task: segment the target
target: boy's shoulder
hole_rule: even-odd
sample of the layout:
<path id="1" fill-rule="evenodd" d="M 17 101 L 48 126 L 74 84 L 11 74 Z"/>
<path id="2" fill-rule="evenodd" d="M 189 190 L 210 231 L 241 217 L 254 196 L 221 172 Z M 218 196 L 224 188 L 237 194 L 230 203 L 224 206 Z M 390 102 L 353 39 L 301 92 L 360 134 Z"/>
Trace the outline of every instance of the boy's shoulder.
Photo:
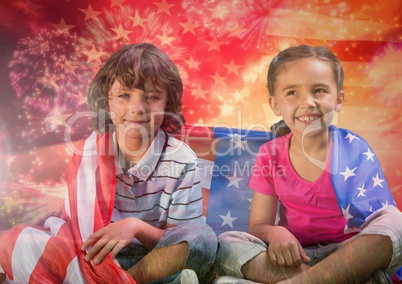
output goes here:
<path id="1" fill-rule="evenodd" d="M 167 134 L 167 144 L 166 155 L 172 156 L 173 159 L 182 163 L 196 163 L 197 159 L 197 157 L 193 150 L 191 149 L 189 145 L 188 145 L 182 141 L 174 137 L 169 134 Z"/>

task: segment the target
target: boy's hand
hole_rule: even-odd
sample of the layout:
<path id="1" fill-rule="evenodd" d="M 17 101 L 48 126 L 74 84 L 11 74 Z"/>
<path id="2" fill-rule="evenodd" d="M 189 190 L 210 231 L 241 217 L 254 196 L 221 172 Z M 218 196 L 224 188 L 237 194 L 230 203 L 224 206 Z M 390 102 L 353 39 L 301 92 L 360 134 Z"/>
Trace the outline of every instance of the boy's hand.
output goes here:
<path id="1" fill-rule="evenodd" d="M 92 247 L 86 253 L 85 260 L 89 262 L 99 251 L 99 253 L 94 260 L 95 264 L 99 264 L 110 251 L 113 258 L 117 255 L 119 251 L 130 243 L 133 239 L 135 235 L 134 228 L 134 220 L 136 219 L 130 218 L 126 219 L 120 220 L 105 227 L 93 233 L 82 245 L 81 249 L 85 251 L 92 245 Z"/>
<path id="2" fill-rule="evenodd" d="M 287 229 L 281 226 L 274 226 L 271 230 L 270 234 L 269 239 L 268 251 L 271 262 L 275 265 L 279 265 L 281 266 L 286 265 L 290 267 L 296 267 L 300 266 L 304 262 L 310 262 L 310 259 L 305 252 L 303 248 L 299 242 L 294 235 L 290 233 Z"/>

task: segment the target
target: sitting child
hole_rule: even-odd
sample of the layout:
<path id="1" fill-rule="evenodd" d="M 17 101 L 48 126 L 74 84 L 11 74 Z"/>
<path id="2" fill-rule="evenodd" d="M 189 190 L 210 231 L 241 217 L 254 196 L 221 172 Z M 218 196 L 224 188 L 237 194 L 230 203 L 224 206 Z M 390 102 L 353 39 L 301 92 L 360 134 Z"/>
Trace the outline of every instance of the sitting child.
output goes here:
<path id="1" fill-rule="evenodd" d="M 171 136 L 168 132 L 180 131 L 182 123 L 181 104 L 183 85 L 177 68 L 170 58 L 155 46 L 145 43 L 126 45 L 113 54 L 95 76 L 88 91 L 88 103 L 93 113 L 93 125 L 95 130 L 86 140 L 81 149 L 76 149 L 68 170 L 68 196 L 65 206 L 65 218 L 50 217 L 43 228 L 19 225 L 5 233 L 0 242 L 0 275 L 5 273 L 10 280 L 25 283 L 86 283 L 196 283 L 206 275 L 215 258 L 217 243 L 215 232 L 203 222 L 200 181 L 196 174 L 197 157 L 187 145 Z"/>
<path id="2" fill-rule="evenodd" d="M 282 117 L 289 133 L 265 144 L 260 148 L 249 184 L 254 191 L 250 214 L 249 233 L 227 232 L 220 235 L 216 262 L 220 274 L 229 276 L 219 277 L 214 283 L 253 283 L 239 278 L 266 283 L 363 283 L 370 280 L 390 281 L 384 270 L 392 275 L 402 264 L 402 213 L 397 209 L 380 166 L 373 152 L 363 138 L 347 130 L 330 125 L 335 112 L 339 112 L 344 101 L 343 81 L 344 75 L 342 67 L 337 57 L 325 47 L 314 47 L 303 45 L 284 50 L 274 57 L 269 67 L 268 76 L 269 103 L 275 114 Z M 283 175 L 275 175 L 269 172 L 269 163 L 283 166 L 285 170 Z M 280 203 L 280 222 L 275 224 L 278 199 Z"/>

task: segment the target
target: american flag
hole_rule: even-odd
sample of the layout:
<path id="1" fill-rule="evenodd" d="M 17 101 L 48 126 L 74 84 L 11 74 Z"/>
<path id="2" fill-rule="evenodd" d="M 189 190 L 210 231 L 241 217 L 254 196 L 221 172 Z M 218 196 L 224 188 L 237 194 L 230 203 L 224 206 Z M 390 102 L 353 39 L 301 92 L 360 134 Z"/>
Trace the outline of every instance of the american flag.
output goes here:
<path id="1" fill-rule="evenodd" d="M 349 229 L 360 228 L 365 221 L 367 217 L 376 211 L 387 206 L 396 206 L 394 199 L 375 153 L 364 139 L 358 135 L 350 131 L 334 127 L 330 127 L 333 140 L 332 170 L 332 179 L 338 202 L 344 216 L 347 220 L 347 225 Z"/>
<path id="2" fill-rule="evenodd" d="M 212 126 L 224 124 L 246 129 L 255 123 L 266 124 L 266 128 L 277 121 L 267 103 L 266 73 L 269 60 L 281 50 L 294 44 L 327 45 L 342 62 L 346 73 L 345 86 L 347 102 L 336 121 L 339 125 L 353 130 L 365 137 L 374 150 L 381 164 L 398 207 L 402 207 L 402 179 L 400 142 L 402 138 L 400 114 L 402 103 L 401 89 L 402 31 L 402 1 L 368 0 L 364 1 L 344 0 L 311 1 L 301 0 L 152 0 L 148 1 L 118 0 L 16 0 L 0 2 L 0 80 L 2 102 L 0 106 L 0 182 L 0 231 L 22 223 L 42 223 L 47 216 L 60 208 L 67 190 L 64 173 L 72 153 L 64 141 L 64 131 L 69 132 L 73 141 L 83 139 L 90 134 L 88 117 L 75 120 L 75 115 L 88 110 L 85 94 L 89 81 L 111 53 L 124 44 L 145 41 L 155 44 L 168 54 L 178 65 L 184 84 L 183 112 L 187 123 Z M 222 216 L 227 216 L 223 229 L 237 226 L 241 218 L 231 211 L 216 215 L 218 225 Z M 237 190 L 237 181 L 232 178 L 230 189 Z"/>
<path id="3" fill-rule="evenodd" d="M 248 231 L 249 212 L 252 196 L 252 191 L 247 185 L 260 146 L 274 138 L 273 133 L 264 131 L 219 127 L 194 126 L 186 129 L 184 138 L 189 137 L 193 139 L 186 141 L 194 149 L 199 159 L 199 175 L 202 183 L 204 203 L 204 214 L 207 224 L 211 225 L 217 235 L 228 230 Z"/>

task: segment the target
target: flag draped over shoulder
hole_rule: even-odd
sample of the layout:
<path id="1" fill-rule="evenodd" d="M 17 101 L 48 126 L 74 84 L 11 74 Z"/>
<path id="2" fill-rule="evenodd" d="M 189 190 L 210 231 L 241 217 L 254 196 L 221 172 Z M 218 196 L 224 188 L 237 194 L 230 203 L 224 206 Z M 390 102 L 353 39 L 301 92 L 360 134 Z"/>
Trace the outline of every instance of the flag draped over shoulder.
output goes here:
<path id="1" fill-rule="evenodd" d="M 250 206 L 253 192 L 247 185 L 260 146 L 276 137 L 271 132 L 239 129 L 233 128 L 197 126 L 187 127 L 181 138 L 193 149 L 199 158 L 199 172 L 202 184 L 204 201 L 204 214 L 206 221 L 214 230 L 218 234 L 228 230 L 247 231 Z M 364 139 L 350 131 L 330 125 L 333 144 L 331 172 L 332 180 L 341 212 L 347 220 L 347 227 L 345 233 L 359 229 L 373 212 L 389 205 L 396 206 L 393 197 L 379 163 L 373 151 Z M 272 171 L 280 173 L 280 165 L 270 165 Z"/>
<path id="2" fill-rule="evenodd" d="M 396 206 L 395 202 L 384 175 L 381 167 L 373 151 L 365 140 L 358 135 L 348 130 L 331 126 L 330 131 L 332 138 L 333 144 L 332 163 L 331 168 L 332 180 L 340 208 L 347 222 L 347 228 L 345 228 L 345 232 L 356 230 L 364 226 L 366 219 L 376 211 L 388 206 Z"/>
<path id="3" fill-rule="evenodd" d="M 126 272 L 115 264 L 110 254 L 99 265 L 84 261 L 85 252 L 81 250 L 82 244 L 91 234 L 109 223 L 112 215 L 115 190 L 115 159 L 109 133 L 102 135 L 94 131 L 84 142 L 82 147 L 77 147 L 68 168 L 68 196 L 65 203 L 64 218 L 51 217 L 46 220 L 44 227 L 20 225 L 15 227 L 4 233 L 0 243 L 0 273 L 6 273 L 10 280 L 21 283 L 136 283 Z"/>

